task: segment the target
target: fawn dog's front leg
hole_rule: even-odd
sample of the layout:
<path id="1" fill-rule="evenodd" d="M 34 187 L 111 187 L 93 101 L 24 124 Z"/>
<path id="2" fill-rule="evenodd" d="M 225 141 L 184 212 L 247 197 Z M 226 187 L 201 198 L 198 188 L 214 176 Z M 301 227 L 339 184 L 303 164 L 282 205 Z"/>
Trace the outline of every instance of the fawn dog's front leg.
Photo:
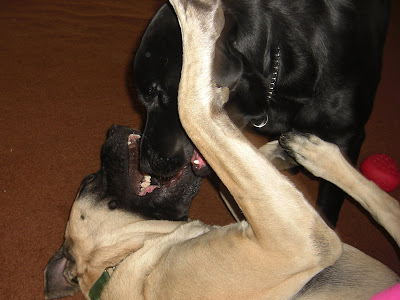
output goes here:
<path id="1" fill-rule="evenodd" d="M 269 275 L 265 271 L 265 282 L 277 282 L 275 277 L 277 269 L 282 282 L 289 282 L 298 289 L 320 270 L 334 263 L 341 254 L 342 245 L 338 237 L 324 222 L 289 180 L 275 169 L 271 163 L 250 143 L 228 117 L 223 107 L 228 98 L 228 89 L 216 86 L 213 76 L 213 64 L 215 53 L 215 44 L 224 25 L 224 17 L 221 3 L 217 0 L 200 0 L 196 1 L 184 0 L 170 0 L 178 16 L 182 32 L 183 46 L 183 63 L 178 100 L 179 115 L 183 126 L 189 136 L 229 190 L 241 208 L 248 221 L 247 237 L 259 245 L 269 262 L 268 268 L 275 271 Z M 282 294 L 289 285 L 282 284 Z M 277 255 L 278 259 L 274 261 L 270 258 Z"/>
<path id="2" fill-rule="evenodd" d="M 333 183 L 342 189 L 351 196 L 365 208 L 375 219 L 379 223 L 384 227 L 400 246 L 400 206 L 398 201 L 382 190 L 374 183 L 363 176 L 345 159 L 336 145 L 328 143 L 313 135 L 307 134 L 297 134 L 292 132 L 286 134 L 281 137 L 280 142 L 287 152 L 302 165 L 315 175 Z"/>

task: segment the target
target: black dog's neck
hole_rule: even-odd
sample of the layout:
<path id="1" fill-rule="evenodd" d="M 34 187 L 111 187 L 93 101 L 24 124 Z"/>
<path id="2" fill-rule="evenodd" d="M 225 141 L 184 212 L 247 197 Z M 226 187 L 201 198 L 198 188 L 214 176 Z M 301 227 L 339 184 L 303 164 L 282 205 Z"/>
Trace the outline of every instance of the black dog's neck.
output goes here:
<path id="1" fill-rule="evenodd" d="M 280 46 L 278 45 L 275 52 L 273 61 L 272 62 L 272 75 L 268 88 L 267 97 L 266 102 L 270 102 L 275 91 L 275 86 L 278 78 L 280 66 L 280 57 L 281 53 L 280 50 Z M 264 119 L 259 123 L 257 123 L 253 122 L 252 125 L 257 128 L 263 128 L 268 122 L 268 115 L 266 112 Z"/>

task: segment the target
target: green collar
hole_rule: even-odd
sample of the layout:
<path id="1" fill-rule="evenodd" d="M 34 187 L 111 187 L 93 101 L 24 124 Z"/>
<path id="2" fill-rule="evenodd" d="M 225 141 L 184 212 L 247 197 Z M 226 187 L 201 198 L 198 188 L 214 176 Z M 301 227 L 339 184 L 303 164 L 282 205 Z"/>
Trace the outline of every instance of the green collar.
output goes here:
<path id="1" fill-rule="evenodd" d="M 102 292 L 105 286 L 108 282 L 110 280 L 111 276 L 108 270 L 111 269 L 115 272 L 116 267 L 120 264 L 126 259 L 124 258 L 116 265 L 111 267 L 107 267 L 103 272 L 102 274 L 93 285 L 89 292 L 89 296 L 91 300 L 99 300 Z"/>
<path id="2" fill-rule="evenodd" d="M 89 296 L 91 300 L 96 300 L 100 299 L 101 293 L 103 289 L 108 282 L 111 276 L 110 275 L 107 270 L 108 269 L 105 269 L 101 276 L 98 279 L 94 284 L 91 289 L 89 293 Z"/>

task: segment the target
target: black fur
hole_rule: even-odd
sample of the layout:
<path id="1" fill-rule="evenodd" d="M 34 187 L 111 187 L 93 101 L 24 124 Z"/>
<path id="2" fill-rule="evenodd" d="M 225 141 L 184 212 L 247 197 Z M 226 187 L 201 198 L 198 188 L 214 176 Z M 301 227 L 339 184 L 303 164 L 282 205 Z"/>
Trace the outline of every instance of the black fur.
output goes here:
<path id="1" fill-rule="evenodd" d="M 239 113 L 245 123 L 258 123 L 268 114 L 268 124 L 258 131 L 263 134 L 275 137 L 294 129 L 303 132 L 313 133 L 327 141 L 337 144 L 348 156 L 354 164 L 357 160 L 361 145 L 365 136 L 364 127 L 370 115 L 376 90 L 380 79 L 383 47 L 389 18 L 390 0 L 222 0 L 226 23 L 217 47 L 215 70 L 217 82 L 231 89 L 228 109 Z M 139 97 L 147 109 L 147 119 L 141 146 L 141 166 L 144 171 L 162 176 L 172 176 L 189 163 L 194 148 L 180 124 L 177 109 L 177 93 L 182 62 L 182 48 L 179 24 L 171 6 L 165 3 L 151 21 L 144 35 L 134 60 L 134 76 Z M 335 226 L 344 196 L 343 192 L 331 184 L 323 182 L 317 204 L 330 223 Z M 273 58 L 280 46 L 280 66 L 278 78 L 272 99 L 267 102 L 266 97 L 272 74 Z"/>

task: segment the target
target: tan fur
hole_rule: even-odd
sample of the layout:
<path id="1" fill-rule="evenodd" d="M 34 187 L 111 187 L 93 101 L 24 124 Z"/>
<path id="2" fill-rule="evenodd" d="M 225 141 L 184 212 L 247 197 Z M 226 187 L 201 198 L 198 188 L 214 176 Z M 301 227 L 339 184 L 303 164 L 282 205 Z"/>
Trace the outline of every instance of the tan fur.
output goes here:
<path id="1" fill-rule="evenodd" d="M 299 135 L 287 134 L 292 136 L 291 148 L 297 161 L 315 175 L 334 183 L 346 192 L 362 205 L 375 219 L 379 223 L 387 230 L 399 246 L 400 244 L 400 206 L 399 202 L 381 189 L 373 182 L 367 179 L 351 166 L 349 162 L 342 156 L 338 147 L 333 144 L 327 143 L 315 136 L 311 136 L 307 137 Z"/>
<path id="2" fill-rule="evenodd" d="M 248 142 L 237 127 L 230 121 L 223 108 L 227 95 L 227 89 L 215 86 L 212 71 L 215 43 L 224 24 L 221 6 L 218 0 L 171 0 L 180 22 L 183 39 L 183 65 L 178 102 L 181 121 L 188 134 L 235 198 L 248 221 L 221 227 L 207 226 L 197 221 L 183 222 L 154 221 L 118 211 L 111 211 L 99 205 L 90 197 L 79 197 L 73 205 L 65 236 L 70 245 L 69 250 L 76 260 L 76 267 L 82 291 L 87 298 L 90 288 L 103 270 L 111 266 L 117 266 L 103 292 L 102 299 L 367 299 L 375 293 L 398 282 L 398 276 L 380 263 L 348 245 L 343 245 L 337 235 L 330 229 L 289 180 L 274 168 L 261 152 Z M 330 154 L 330 163 L 312 168 L 321 160 L 309 158 L 310 154 L 324 153 L 321 147 L 305 151 L 297 140 L 292 143 L 306 160 L 297 160 L 324 178 L 332 181 L 351 194 L 353 190 L 358 198 L 390 232 L 397 239 L 399 235 L 399 207 L 374 187 L 364 182 L 351 167 L 332 168 L 332 164 L 342 160 L 340 153 Z M 383 198 L 371 196 L 372 191 Z M 362 191 L 357 187 L 360 181 L 362 185 Z M 333 171 L 334 175 L 330 175 L 325 170 Z M 393 217 L 386 222 L 386 216 Z"/>
<path id="3" fill-rule="evenodd" d="M 288 156 L 280 146 L 278 141 L 276 140 L 268 143 L 259 148 L 259 150 L 275 167 L 279 170 L 284 170 L 289 169 L 297 165 L 295 161 L 289 156 Z"/>

